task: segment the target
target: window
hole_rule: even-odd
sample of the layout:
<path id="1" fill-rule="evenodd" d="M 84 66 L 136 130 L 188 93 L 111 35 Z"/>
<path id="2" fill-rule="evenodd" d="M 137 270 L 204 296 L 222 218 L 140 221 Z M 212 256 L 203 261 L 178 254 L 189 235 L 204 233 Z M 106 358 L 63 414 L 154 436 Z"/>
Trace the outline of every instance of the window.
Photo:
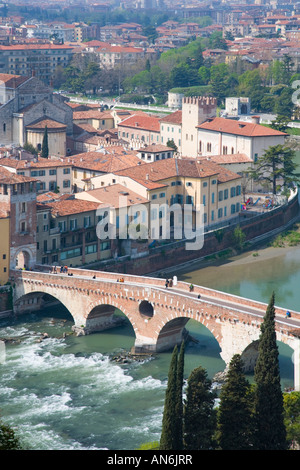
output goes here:
<path id="1" fill-rule="evenodd" d="M 203 182 L 203 187 L 207 187 L 208 183 L 207 182 Z"/>
<path id="2" fill-rule="evenodd" d="M 85 216 L 84 219 L 84 227 L 86 228 L 91 226 L 91 217 L 89 216 Z"/>
<path id="3" fill-rule="evenodd" d="M 215 194 L 213 191 L 211 196 L 212 198 L 212 204 L 214 204 L 215 200 Z"/>
<path id="4" fill-rule="evenodd" d="M 212 184 L 215 185 L 217 182 L 217 180 L 212 180 Z"/>
<path id="5" fill-rule="evenodd" d="M 77 227 L 77 219 L 71 219 L 70 222 L 70 230 L 75 230 Z"/>
<path id="6" fill-rule="evenodd" d="M 237 205 L 233 204 L 231 206 L 231 214 L 234 214 L 236 210 L 236 206 Z"/>
<path id="7" fill-rule="evenodd" d="M 70 258 L 77 257 L 82 255 L 82 248 L 80 247 L 81 248 L 77 248 L 70 250 L 66 250 L 68 251 L 61 252 L 60 257 L 61 260 L 65 260 Z"/>
<path id="8" fill-rule="evenodd" d="M 218 195 L 218 199 L 219 201 L 223 201 L 223 190 L 222 190 L 220 191 L 219 191 Z"/>
<path id="9" fill-rule="evenodd" d="M 60 230 L 60 232 L 65 232 L 66 230 L 66 221 L 62 221 L 58 223 L 58 226 Z"/>
<path id="10" fill-rule="evenodd" d="M 94 245 L 89 245 L 85 247 L 85 254 L 97 253 L 97 244 L 92 244 Z"/>
<path id="11" fill-rule="evenodd" d="M 109 250 L 110 248 L 110 242 L 105 242 L 101 243 L 101 251 Z"/>
<path id="12" fill-rule="evenodd" d="M 163 192 L 159 194 L 160 199 L 161 198 L 164 198 L 165 197 L 165 193 Z"/>
<path id="13" fill-rule="evenodd" d="M 224 192 L 224 200 L 228 199 L 228 189 L 225 189 Z"/>
<path id="14" fill-rule="evenodd" d="M 235 197 L 236 195 L 236 189 L 237 188 L 233 187 L 231 189 L 231 197 Z"/>
<path id="15" fill-rule="evenodd" d="M 56 175 L 56 169 L 50 169 L 49 171 L 49 175 Z"/>
<path id="16" fill-rule="evenodd" d="M 65 188 L 69 188 L 70 186 L 70 180 L 64 180 L 63 183 L 63 187 Z"/>
<path id="17" fill-rule="evenodd" d="M 206 197 L 204 194 L 202 200 L 203 198 L 203 204 L 205 207 L 206 203 Z"/>
<path id="18" fill-rule="evenodd" d="M 224 209 L 220 208 L 218 210 L 218 218 L 222 218 L 223 214 L 223 210 Z"/>

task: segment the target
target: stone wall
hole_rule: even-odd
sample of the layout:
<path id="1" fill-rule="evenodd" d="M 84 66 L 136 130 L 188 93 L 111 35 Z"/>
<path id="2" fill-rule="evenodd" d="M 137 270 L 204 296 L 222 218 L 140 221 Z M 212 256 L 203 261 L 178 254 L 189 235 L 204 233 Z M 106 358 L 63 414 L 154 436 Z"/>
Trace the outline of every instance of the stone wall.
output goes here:
<path id="1" fill-rule="evenodd" d="M 221 236 L 221 241 L 217 231 L 209 232 L 205 234 L 204 247 L 200 250 L 186 250 L 184 241 L 168 245 L 165 245 L 158 250 L 151 250 L 148 256 L 132 260 L 128 260 L 118 263 L 103 265 L 99 268 L 101 270 L 140 275 L 157 271 L 172 267 L 183 263 L 210 255 L 232 247 L 232 238 L 235 227 L 239 225 L 245 234 L 248 241 L 284 226 L 296 217 L 299 213 L 299 203 L 297 197 L 290 202 L 290 203 L 255 217 L 250 218 L 245 215 L 245 219 L 239 222 L 228 226 L 222 229 Z"/>

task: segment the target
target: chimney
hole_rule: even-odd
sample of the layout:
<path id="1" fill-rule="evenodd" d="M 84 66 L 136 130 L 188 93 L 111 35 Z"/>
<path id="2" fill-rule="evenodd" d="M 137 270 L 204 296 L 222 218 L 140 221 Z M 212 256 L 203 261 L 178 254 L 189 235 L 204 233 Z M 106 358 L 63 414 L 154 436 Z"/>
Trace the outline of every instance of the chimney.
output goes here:
<path id="1" fill-rule="evenodd" d="M 252 119 L 251 120 L 253 124 L 259 124 L 260 122 L 260 116 L 252 116 Z"/>

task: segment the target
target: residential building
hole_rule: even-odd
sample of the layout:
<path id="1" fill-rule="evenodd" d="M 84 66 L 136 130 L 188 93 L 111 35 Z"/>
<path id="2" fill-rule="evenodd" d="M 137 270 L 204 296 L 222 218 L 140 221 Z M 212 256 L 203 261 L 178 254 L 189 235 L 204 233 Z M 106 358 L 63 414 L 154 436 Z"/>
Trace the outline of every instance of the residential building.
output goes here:
<path id="1" fill-rule="evenodd" d="M 73 120 L 74 124 L 86 124 L 91 126 L 97 130 L 109 129 L 113 129 L 115 125 L 114 124 L 114 118 L 111 113 L 112 112 L 106 111 L 108 112 L 102 112 L 95 109 L 94 110 L 90 109 L 91 110 L 81 111 L 73 110 Z"/>
<path id="2" fill-rule="evenodd" d="M 98 221 L 97 210 L 100 203 L 81 200 L 72 198 L 61 197 L 57 199 L 50 194 L 48 198 L 44 196 L 38 197 L 37 212 L 37 262 L 43 264 L 55 264 L 61 266 L 80 266 L 86 263 L 98 261 L 111 257 L 111 245 L 110 240 L 102 241 L 97 237 L 96 228 Z"/>
<path id="3" fill-rule="evenodd" d="M 279 145 L 283 145 L 287 134 L 258 124 L 258 118 L 255 118 L 255 122 L 247 122 L 221 118 L 213 118 L 197 126 L 197 139 L 198 149 L 194 154 L 209 156 L 217 155 L 236 154 L 246 154 L 249 158 L 255 162 L 270 146 Z"/>
<path id="4" fill-rule="evenodd" d="M 175 150 L 172 148 L 164 145 L 158 144 L 152 144 L 147 146 L 146 146 L 141 149 L 137 152 L 137 156 L 143 161 L 149 163 L 149 162 L 153 162 L 158 160 L 162 160 L 168 158 L 173 158 Z"/>
<path id="5" fill-rule="evenodd" d="M 178 110 L 168 115 L 167 115 L 160 119 L 160 138 L 161 144 L 166 145 L 168 141 L 173 141 L 177 148 L 177 151 L 180 155 L 182 151 L 182 110 Z"/>
<path id="6" fill-rule="evenodd" d="M 19 160 L 11 158 L 2 158 L 0 161 L 0 167 L 3 167 L 9 170 L 15 174 L 36 179 L 36 189 L 37 193 L 42 193 L 48 191 L 57 191 L 61 193 L 71 193 L 73 186 L 72 175 L 73 177 L 72 164 L 66 160 L 37 158 L 32 161 L 24 160 Z"/>
<path id="7" fill-rule="evenodd" d="M 87 191 L 81 192 L 75 195 L 76 199 L 81 199 L 87 201 L 97 202 L 98 208 L 97 213 L 102 220 L 102 232 L 105 237 L 105 228 L 104 224 L 108 223 L 112 231 L 107 236 L 113 239 L 126 240 L 123 246 L 129 245 L 128 239 L 130 234 L 134 234 L 134 239 L 148 239 L 148 230 L 150 219 L 150 204 L 148 199 L 142 197 L 133 191 L 119 184 L 102 187 Z M 137 250 L 138 246 L 130 246 L 130 254 L 132 255 L 132 248 Z"/>
<path id="8" fill-rule="evenodd" d="M 140 115 L 136 114 L 138 115 L 133 115 L 125 119 L 118 124 L 118 133 L 119 139 L 122 139 L 129 143 L 133 149 L 138 149 L 145 145 L 149 145 L 155 143 L 160 143 L 160 122 L 159 118 L 148 115 Z"/>
<path id="9" fill-rule="evenodd" d="M 99 148 L 98 151 L 87 152 L 71 156 L 64 160 L 70 164 L 72 164 L 73 170 L 73 192 L 80 192 L 88 189 L 92 189 L 91 180 L 94 176 L 109 173 L 142 163 L 137 155 L 136 157 L 136 152 L 126 150 L 122 147 L 118 146 L 109 146 L 111 147 Z"/>
<path id="10" fill-rule="evenodd" d="M 32 267 L 36 261 L 36 180 L 33 178 L 15 174 L 0 166 L 0 202 L 1 210 L 6 210 L 9 214 L 9 237 L 10 241 L 9 252 L 9 269 L 17 267 L 22 268 L 26 266 L 28 268 Z M 7 232 L 3 235 L 3 239 L 7 237 Z M 8 253 L 6 245 L 6 254 Z"/>
<path id="11" fill-rule="evenodd" d="M 203 223 L 210 224 L 227 220 L 239 213 L 241 200 L 241 176 L 211 161 L 185 158 L 171 158 L 133 167 L 91 178 L 91 183 L 94 188 L 116 184 L 120 184 L 131 190 L 155 204 L 171 206 L 175 204 L 191 204 L 194 216 L 196 207 L 203 203 L 204 208 Z"/>
<path id="12" fill-rule="evenodd" d="M 55 70 L 57 66 L 66 67 L 69 63 L 72 57 L 74 47 L 69 45 L 41 44 L 16 44 L 12 45 L 0 45 L 0 69 L 1 73 L 26 76 L 30 77 L 34 75 L 46 84 L 50 85 L 54 75 Z"/>

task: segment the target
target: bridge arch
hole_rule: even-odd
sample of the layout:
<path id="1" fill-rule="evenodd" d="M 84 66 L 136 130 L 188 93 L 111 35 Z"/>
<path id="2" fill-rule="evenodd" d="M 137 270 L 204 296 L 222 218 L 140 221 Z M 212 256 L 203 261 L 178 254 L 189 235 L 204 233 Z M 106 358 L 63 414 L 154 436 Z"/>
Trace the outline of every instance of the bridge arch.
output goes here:
<path id="1" fill-rule="evenodd" d="M 185 339 L 187 338 L 189 333 L 188 328 L 188 322 L 192 320 L 207 328 L 207 329 L 217 342 L 221 349 L 220 339 L 218 335 L 218 331 L 216 329 L 212 328 L 211 324 L 207 321 L 206 315 L 202 312 L 201 313 L 197 311 L 196 313 L 190 311 L 182 312 L 180 313 L 178 312 L 175 317 L 174 314 L 170 313 L 168 315 L 160 325 L 160 328 L 156 339 L 157 343 L 156 349 L 158 353 L 159 352 L 170 349 L 170 345 L 179 344 Z"/>
<path id="2" fill-rule="evenodd" d="M 14 313 L 17 315 L 34 311 L 37 311 L 47 307 L 52 303 L 59 304 L 63 306 L 68 312 L 75 323 L 75 319 L 68 305 L 59 298 L 51 293 L 51 294 L 44 291 L 34 291 L 32 292 L 25 293 L 14 300 Z"/>
<path id="3" fill-rule="evenodd" d="M 124 323 L 124 317 L 118 317 L 116 314 L 116 310 L 122 312 L 130 323 L 135 332 L 134 324 L 134 320 L 130 314 L 124 307 L 117 302 L 111 298 L 102 297 L 102 298 L 96 301 L 90 303 L 87 307 L 85 315 L 85 325 L 82 325 L 82 329 L 85 335 L 86 334 L 111 328 L 119 325 Z"/>

